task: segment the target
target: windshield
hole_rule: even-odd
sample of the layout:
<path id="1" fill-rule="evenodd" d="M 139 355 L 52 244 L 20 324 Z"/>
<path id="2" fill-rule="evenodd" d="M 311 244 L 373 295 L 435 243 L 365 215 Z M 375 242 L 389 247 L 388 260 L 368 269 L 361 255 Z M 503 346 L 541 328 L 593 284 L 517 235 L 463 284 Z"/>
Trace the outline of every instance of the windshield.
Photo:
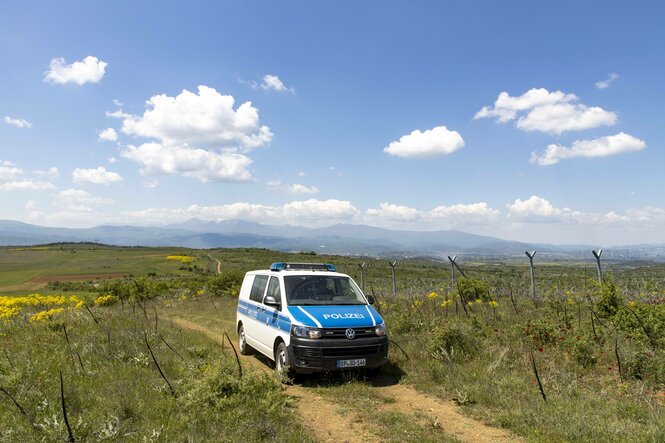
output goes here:
<path id="1" fill-rule="evenodd" d="M 349 277 L 335 276 L 302 275 L 300 276 L 288 276 L 284 278 L 287 301 L 288 304 L 293 306 L 320 305 L 365 305 L 366 301 L 361 291 Z"/>

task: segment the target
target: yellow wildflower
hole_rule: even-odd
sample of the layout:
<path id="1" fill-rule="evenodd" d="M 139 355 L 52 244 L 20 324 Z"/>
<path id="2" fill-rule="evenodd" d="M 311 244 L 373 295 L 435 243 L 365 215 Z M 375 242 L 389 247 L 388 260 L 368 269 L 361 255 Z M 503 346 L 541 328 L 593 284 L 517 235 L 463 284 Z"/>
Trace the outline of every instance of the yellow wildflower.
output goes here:
<path id="1" fill-rule="evenodd" d="M 429 300 L 435 300 L 438 296 L 439 295 L 435 292 L 434 291 L 430 292 L 428 296 Z"/>
<path id="2" fill-rule="evenodd" d="M 108 295 L 99 296 L 95 301 L 95 305 L 104 306 L 110 306 L 118 302 L 118 298 L 112 295 L 108 294 Z"/>
<path id="3" fill-rule="evenodd" d="M 195 260 L 195 257 L 191 256 L 181 255 L 170 255 L 166 257 L 168 261 L 169 260 L 174 261 L 178 261 L 182 263 L 189 263 Z"/>
<path id="4" fill-rule="evenodd" d="M 41 311 L 31 316 L 29 320 L 31 322 L 40 322 L 50 320 L 57 314 L 61 313 L 65 310 L 62 308 L 55 308 L 47 311 Z"/>

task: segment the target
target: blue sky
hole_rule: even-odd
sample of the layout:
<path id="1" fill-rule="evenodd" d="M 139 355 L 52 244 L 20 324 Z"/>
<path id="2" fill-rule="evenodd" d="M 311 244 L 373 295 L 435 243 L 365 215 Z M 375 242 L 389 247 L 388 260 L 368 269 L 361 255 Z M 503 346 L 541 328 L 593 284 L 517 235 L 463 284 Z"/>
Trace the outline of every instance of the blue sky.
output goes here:
<path id="1" fill-rule="evenodd" d="M 44 225 L 78 227 L 109 223 L 166 224 L 196 217 L 209 220 L 239 218 L 265 223 L 321 226 L 342 222 L 415 230 L 454 229 L 526 241 L 615 244 L 665 241 L 664 115 L 665 35 L 661 2 L 388 2 L 190 2 L 181 5 L 150 2 L 5 2 L 0 9 L 0 217 Z"/>

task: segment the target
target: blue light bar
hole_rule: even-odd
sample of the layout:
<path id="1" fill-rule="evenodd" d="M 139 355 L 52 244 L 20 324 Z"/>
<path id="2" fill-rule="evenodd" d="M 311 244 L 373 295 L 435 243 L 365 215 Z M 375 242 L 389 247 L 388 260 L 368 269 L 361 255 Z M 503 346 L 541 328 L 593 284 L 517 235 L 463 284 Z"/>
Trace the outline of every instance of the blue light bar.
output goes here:
<path id="1" fill-rule="evenodd" d="M 272 271 L 278 271 L 285 270 L 287 267 L 287 263 L 285 262 L 275 262 L 271 264 L 270 269 Z"/>
<path id="2" fill-rule="evenodd" d="M 332 272 L 336 272 L 336 266 L 332 264 L 312 263 L 297 263 L 279 262 L 275 262 L 271 264 L 270 269 L 272 271 L 297 270 L 327 271 Z"/>

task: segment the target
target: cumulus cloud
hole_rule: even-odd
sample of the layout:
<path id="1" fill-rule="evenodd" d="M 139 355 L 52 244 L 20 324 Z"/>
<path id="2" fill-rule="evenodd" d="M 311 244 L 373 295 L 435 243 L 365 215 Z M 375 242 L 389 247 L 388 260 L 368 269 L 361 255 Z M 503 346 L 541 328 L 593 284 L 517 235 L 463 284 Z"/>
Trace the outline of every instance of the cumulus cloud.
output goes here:
<path id="1" fill-rule="evenodd" d="M 135 223 L 162 223 L 166 221 L 183 221 L 194 217 L 206 220 L 240 219 L 265 223 L 283 224 L 284 223 L 303 224 L 314 226 L 328 225 L 332 223 L 344 221 L 352 221 L 358 216 L 359 212 L 350 202 L 336 199 L 324 200 L 311 199 L 304 201 L 295 201 L 279 206 L 273 206 L 240 202 L 226 205 L 210 206 L 201 206 L 195 205 L 181 209 L 153 208 L 140 211 L 124 212 L 120 215 L 122 219 Z"/>
<path id="2" fill-rule="evenodd" d="M 136 146 L 129 145 L 120 155 L 141 164 L 144 175 L 159 174 L 170 174 L 196 178 L 202 181 L 244 182 L 253 179 L 248 168 L 252 161 L 246 154 L 253 149 L 270 144 L 273 135 L 268 127 L 260 124 L 258 110 L 248 101 L 234 109 L 235 100 L 232 96 L 219 94 L 214 88 L 199 85 L 198 94 L 185 90 L 173 98 L 164 94 L 151 97 L 147 102 L 147 109 L 142 116 L 128 114 L 122 111 L 107 112 L 108 116 L 122 119 L 122 133 L 149 138 L 157 140 Z"/>
<path id="3" fill-rule="evenodd" d="M 426 214 L 426 218 L 434 222 L 438 222 L 442 221 L 451 222 L 457 225 L 466 224 L 488 224 L 497 221 L 501 213 L 499 210 L 491 208 L 487 203 L 482 202 L 467 204 L 459 204 L 448 206 L 437 206 Z"/>
<path id="4" fill-rule="evenodd" d="M 487 118 L 493 118 L 499 123 L 505 123 L 516 119 L 516 127 L 525 131 L 536 131 L 553 134 L 559 134 L 569 131 L 578 131 L 603 126 L 610 126 L 615 124 L 617 120 L 617 114 L 598 107 L 591 107 L 579 102 L 579 98 L 573 94 L 566 94 L 560 91 L 551 92 L 543 88 L 534 88 L 517 97 L 510 96 L 506 91 L 500 93 L 493 107 L 485 106 L 475 114 L 474 119 Z"/>
<path id="5" fill-rule="evenodd" d="M 614 81 L 620 78 L 619 74 L 615 73 L 610 73 L 607 78 L 607 79 L 599 81 L 595 83 L 595 87 L 599 89 L 605 89 L 609 87 Z"/>
<path id="6" fill-rule="evenodd" d="M 33 175 L 34 174 L 41 177 L 55 178 L 59 177 L 60 173 L 58 167 L 53 166 L 46 170 L 37 170 L 33 171 Z"/>
<path id="7" fill-rule="evenodd" d="M 142 116 L 133 115 L 118 111 L 107 113 L 109 116 L 123 119 L 121 131 L 126 134 L 155 139 L 166 145 L 175 145 L 200 146 L 232 149 L 245 152 L 270 143 L 273 135 L 268 127 L 260 124 L 258 110 L 250 102 L 246 102 L 234 109 L 235 99 L 229 95 L 222 95 L 213 88 L 205 86 L 198 86 L 198 94 L 185 90 L 174 97 L 163 94 L 151 97 L 147 102 L 147 109 Z"/>
<path id="8" fill-rule="evenodd" d="M 0 191 L 32 191 L 51 190 L 56 188 L 51 182 L 27 180 L 16 180 L 0 184 Z"/>
<path id="9" fill-rule="evenodd" d="M 508 211 L 508 217 L 520 219 L 543 220 L 552 220 L 557 218 L 561 215 L 562 210 L 556 208 L 547 200 L 541 197 L 533 195 L 531 197 L 523 201 L 518 198 L 512 203 L 507 205 Z"/>
<path id="10" fill-rule="evenodd" d="M 473 225 L 488 225 L 494 223 L 499 219 L 501 212 L 492 208 L 485 202 L 466 204 L 442 205 L 426 211 L 422 211 L 408 206 L 385 203 L 380 204 L 378 208 L 370 208 L 365 213 L 365 220 L 370 223 L 382 226 L 398 228 L 412 228 L 416 226 L 420 229 L 444 229 Z"/>
<path id="11" fill-rule="evenodd" d="M 201 149 L 196 149 L 175 145 L 165 145 L 158 143 L 147 143 L 137 146 L 129 145 L 127 149 L 122 152 L 121 156 L 142 165 L 141 173 L 145 175 L 165 174 L 178 175 L 195 178 L 203 182 L 213 181 L 228 182 L 248 182 L 253 178 L 248 168 L 252 161 L 249 157 L 243 154 L 228 152 L 218 152 Z"/>
<path id="12" fill-rule="evenodd" d="M 532 152 L 530 162 L 542 166 L 555 164 L 564 159 L 579 157 L 590 158 L 610 156 L 625 153 L 639 151 L 646 148 L 646 143 L 641 140 L 623 132 L 614 135 L 588 140 L 578 140 L 573 142 L 571 147 L 566 147 L 555 144 L 548 145 L 544 153 L 539 155 L 535 152 Z"/>
<path id="13" fill-rule="evenodd" d="M 380 204 L 378 208 L 371 208 L 366 211 L 366 216 L 371 219 L 376 220 L 401 221 L 415 221 L 421 217 L 421 212 L 414 208 L 402 205 L 391 204 L 386 202 Z"/>
<path id="14" fill-rule="evenodd" d="M 266 91 L 287 92 L 287 91 L 294 92 L 293 88 L 287 88 L 280 78 L 275 75 L 268 74 L 263 77 L 262 82 L 260 85 L 261 88 Z"/>
<path id="15" fill-rule="evenodd" d="M 100 167 L 89 169 L 84 169 L 76 168 L 73 173 L 73 182 L 78 183 L 105 184 L 109 184 L 123 181 L 123 179 L 117 172 L 107 171 L 105 167 L 100 166 Z"/>
<path id="16" fill-rule="evenodd" d="M 547 223 L 552 225 L 569 226 L 594 226 L 619 227 L 623 229 L 631 229 L 650 228 L 665 224 L 665 209 L 649 207 L 634 209 L 628 209 L 622 212 L 613 211 L 603 212 L 588 212 L 576 210 L 567 207 L 559 208 L 546 199 L 538 196 L 534 195 L 523 201 L 518 199 L 507 205 L 508 217 L 521 225 L 531 223 Z"/>
<path id="17" fill-rule="evenodd" d="M 118 136 L 116 132 L 113 128 L 106 128 L 99 133 L 99 140 L 102 141 L 109 141 L 114 142 L 118 140 Z"/>
<path id="18" fill-rule="evenodd" d="M 58 197 L 61 202 L 71 205 L 73 204 L 84 205 L 105 205 L 114 203 L 113 199 L 109 199 L 100 197 L 96 197 L 84 190 L 71 188 L 70 189 L 64 190 L 58 193 Z"/>
<path id="19" fill-rule="evenodd" d="M 18 175 L 23 174 L 24 171 L 16 166 L 13 162 L 9 161 L 0 161 L 0 180 L 8 180 L 15 179 Z"/>
<path id="20" fill-rule="evenodd" d="M 87 56 L 82 60 L 67 64 L 64 58 L 53 58 L 50 63 L 49 69 L 44 76 L 44 81 L 54 84 L 58 84 L 75 83 L 79 85 L 87 83 L 98 83 L 103 77 L 108 64 L 93 56 Z"/>
<path id="21" fill-rule="evenodd" d="M 422 132 L 419 130 L 415 130 L 409 134 L 401 137 L 398 141 L 391 142 L 383 151 L 389 155 L 404 158 L 429 158 L 446 155 L 450 154 L 464 146 L 464 140 L 458 132 L 449 130 L 444 126 L 439 126 Z"/>
<path id="22" fill-rule="evenodd" d="M 315 186 L 308 186 L 300 184 L 285 184 L 280 180 L 270 180 L 266 182 L 266 188 L 271 191 L 282 191 L 287 192 L 294 195 L 315 194 L 321 191 Z"/>
<path id="23" fill-rule="evenodd" d="M 32 127 L 32 123 L 26 120 L 18 118 L 14 118 L 7 116 L 4 117 L 4 122 L 7 124 L 15 126 L 19 128 L 28 128 Z"/>

